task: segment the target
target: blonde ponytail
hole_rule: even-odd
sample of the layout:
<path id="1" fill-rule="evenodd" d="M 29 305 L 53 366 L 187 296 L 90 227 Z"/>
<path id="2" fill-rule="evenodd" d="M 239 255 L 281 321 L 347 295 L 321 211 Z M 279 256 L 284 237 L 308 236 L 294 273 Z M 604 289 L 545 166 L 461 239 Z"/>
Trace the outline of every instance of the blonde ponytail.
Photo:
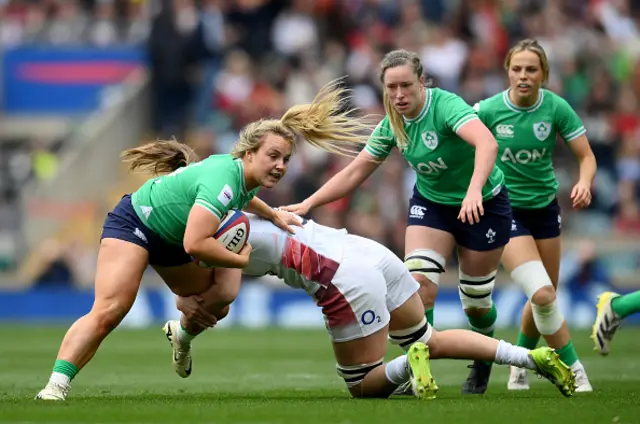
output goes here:
<path id="1" fill-rule="evenodd" d="M 120 155 L 123 161 L 128 164 L 130 171 L 139 170 L 148 172 L 155 175 L 172 172 L 177 169 L 199 160 L 193 149 L 186 145 L 175 140 L 158 140 L 138 147 L 125 150 Z"/>
<path id="2" fill-rule="evenodd" d="M 237 157 L 242 157 L 245 152 L 258 150 L 263 138 L 266 133 L 272 133 L 285 139 L 295 146 L 296 142 L 296 135 L 303 137 L 312 145 L 330 153 L 352 156 L 356 156 L 367 141 L 376 124 L 371 118 L 355 116 L 356 109 L 350 109 L 346 106 L 349 100 L 348 91 L 341 86 L 343 79 L 337 79 L 324 86 L 319 92 L 311 104 L 295 105 L 288 109 L 279 120 L 272 119 L 256 121 L 245 126 L 241 132 L 238 142 L 234 145 L 231 154 Z"/>
<path id="3" fill-rule="evenodd" d="M 356 110 L 348 108 L 349 97 L 346 90 L 341 85 L 342 79 L 337 79 L 324 86 L 316 96 L 311 104 L 293 106 L 284 114 L 280 121 L 288 128 L 304 137 L 308 142 L 317 147 L 328 152 L 356 156 L 367 140 L 375 126 L 368 117 L 355 117 Z"/>

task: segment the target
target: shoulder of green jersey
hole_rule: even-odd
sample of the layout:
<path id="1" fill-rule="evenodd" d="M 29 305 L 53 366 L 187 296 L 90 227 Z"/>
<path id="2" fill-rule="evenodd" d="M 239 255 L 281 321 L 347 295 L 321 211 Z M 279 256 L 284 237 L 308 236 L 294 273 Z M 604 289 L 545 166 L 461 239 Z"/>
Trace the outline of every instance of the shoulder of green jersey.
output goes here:
<path id="1" fill-rule="evenodd" d="M 376 134 L 378 132 L 384 131 L 388 133 L 391 133 L 391 129 L 389 128 L 390 122 L 389 124 L 388 116 L 385 116 L 376 126 L 372 134 Z M 391 139 L 393 138 L 392 134 L 390 135 L 376 135 L 376 137 L 386 139 Z"/>
<path id="2" fill-rule="evenodd" d="M 576 114 L 572 107 L 564 98 L 557 94 L 549 90 L 545 89 L 540 91 L 546 92 L 549 97 L 553 99 L 557 106 L 561 107 L 569 113 Z M 574 140 L 587 133 L 584 125 L 580 125 L 580 126 L 569 131 L 570 132 L 561 133 L 562 138 L 567 142 Z"/>
<path id="3" fill-rule="evenodd" d="M 469 122 L 480 118 L 478 118 L 477 114 L 473 113 L 471 113 L 464 116 L 456 122 L 456 123 L 453 127 L 453 131 L 457 133 L 461 128 L 463 126 Z"/>
<path id="4" fill-rule="evenodd" d="M 390 128 L 387 127 L 388 123 L 387 116 L 377 124 L 377 125 L 369 139 L 368 143 L 365 146 L 364 150 L 373 156 L 379 158 L 383 157 L 387 155 L 386 149 L 391 145 L 395 144 L 394 140 L 395 140 Z"/>
<path id="5" fill-rule="evenodd" d="M 201 199 L 196 199 L 194 203 L 197 205 L 202 207 L 207 210 L 213 214 L 218 218 L 221 219 L 223 214 L 220 210 L 210 203 L 205 201 Z"/>
<path id="6" fill-rule="evenodd" d="M 584 126 L 582 126 L 567 135 L 563 135 L 564 140 L 567 142 L 574 140 L 585 134 L 586 134 L 586 130 Z"/>
<path id="7" fill-rule="evenodd" d="M 378 158 L 382 158 L 386 156 L 386 152 L 382 151 L 379 149 L 369 144 L 367 144 L 364 149 L 365 151 L 374 157 Z"/>

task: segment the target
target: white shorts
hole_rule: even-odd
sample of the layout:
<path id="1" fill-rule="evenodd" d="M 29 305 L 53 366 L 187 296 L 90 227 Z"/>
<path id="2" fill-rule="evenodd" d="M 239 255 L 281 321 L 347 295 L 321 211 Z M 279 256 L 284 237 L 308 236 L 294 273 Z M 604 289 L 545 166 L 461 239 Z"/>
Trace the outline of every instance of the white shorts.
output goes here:
<path id="1" fill-rule="evenodd" d="M 342 342 L 369 336 L 387 326 L 390 320 L 390 313 L 406 302 L 418 290 L 419 285 L 410 274 L 400 259 L 388 249 L 377 242 L 353 235 L 348 235 L 345 241 L 342 260 L 329 286 L 318 291 L 315 297 L 323 312 L 327 329 L 333 341 Z"/>

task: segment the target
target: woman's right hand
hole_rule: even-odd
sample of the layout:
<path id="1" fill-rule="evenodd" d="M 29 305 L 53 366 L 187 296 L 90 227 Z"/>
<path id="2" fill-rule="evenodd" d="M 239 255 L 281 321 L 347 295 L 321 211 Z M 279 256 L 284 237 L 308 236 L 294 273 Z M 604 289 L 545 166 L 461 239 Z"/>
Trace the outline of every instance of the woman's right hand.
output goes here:
<path id="1" fill-rule="evenodd" d="M 194 323 L 206 329 L 215 326 L 217 322 L 217 317 L 204 308 L 204 299 L 198 295 L 185 297 L 176 296 L 176 306 L 179 311 L 182 312 L 189 323 Z"/>
<path id="2" fill-rule="evenodd" d="M 289 212 L 299 216 L 303 216 L 307 215 L 312 208 L 308 201 L 306 200 L 302 202 L 295 204 L 280 207 L 279 209 Z"/>
<path id="3" fill-rule="evenodd" d="M 249 257 L 252 250 L 252 247 L 248 241 L 246 243 L 238 254 L 243 258 L 243 264 L 241 268 L 242 268 L 246 267 L 249 263 Z"/>

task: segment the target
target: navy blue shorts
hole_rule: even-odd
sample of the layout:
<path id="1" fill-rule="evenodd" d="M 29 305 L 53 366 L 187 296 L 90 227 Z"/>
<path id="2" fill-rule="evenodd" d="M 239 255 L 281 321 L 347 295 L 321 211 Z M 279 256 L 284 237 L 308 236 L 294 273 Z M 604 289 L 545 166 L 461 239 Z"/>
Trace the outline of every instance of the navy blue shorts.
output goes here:
<path id="1" fill-rule="evenodd" d="M 140 246 L 149 252 L 149 264 L 166 267 L 183 265 L 192 261 L 191 257 L 185 252 L 183 247 L 174 245 L 165 241 L 142 222 L 137 215 L 133 207 L 131 200 L 131 196 L 127 193 L 120 201 L 111 212 L 108 213 L 103 228 L 101 239 L 108 238 L 112 238 L 126 241 Z"/>
<path id="2" fill-rule="evenodd" d="M 407 225 L 421 226 L 438 229 L 449 233 L 453 235 L 458 245 L 476 251 L 489 251 L 506 245 L 511 237 L 512 219 L 512 211 L 506 188 L 502 189 L 495 197 L 483 203 L 484 213 L 479 222 L 474 224 L 464 223 L 457 219 L 460 211 L 460 206 L 451 206 L 439 204 L 426 199 L 415 188 L 410 203 Z"/>
<path id="3" fill-rule="evenodd" d="M 561 209 L 556 198 L 551 203 L 543 208 L 533 209 L 527 209 L 513 208 L 513 218 L 511 230 L 511 238 L 522 236 L 532 236 L 535 240 L 543 239 L 547 239 L 559 237 L 561 233 Z"/>

